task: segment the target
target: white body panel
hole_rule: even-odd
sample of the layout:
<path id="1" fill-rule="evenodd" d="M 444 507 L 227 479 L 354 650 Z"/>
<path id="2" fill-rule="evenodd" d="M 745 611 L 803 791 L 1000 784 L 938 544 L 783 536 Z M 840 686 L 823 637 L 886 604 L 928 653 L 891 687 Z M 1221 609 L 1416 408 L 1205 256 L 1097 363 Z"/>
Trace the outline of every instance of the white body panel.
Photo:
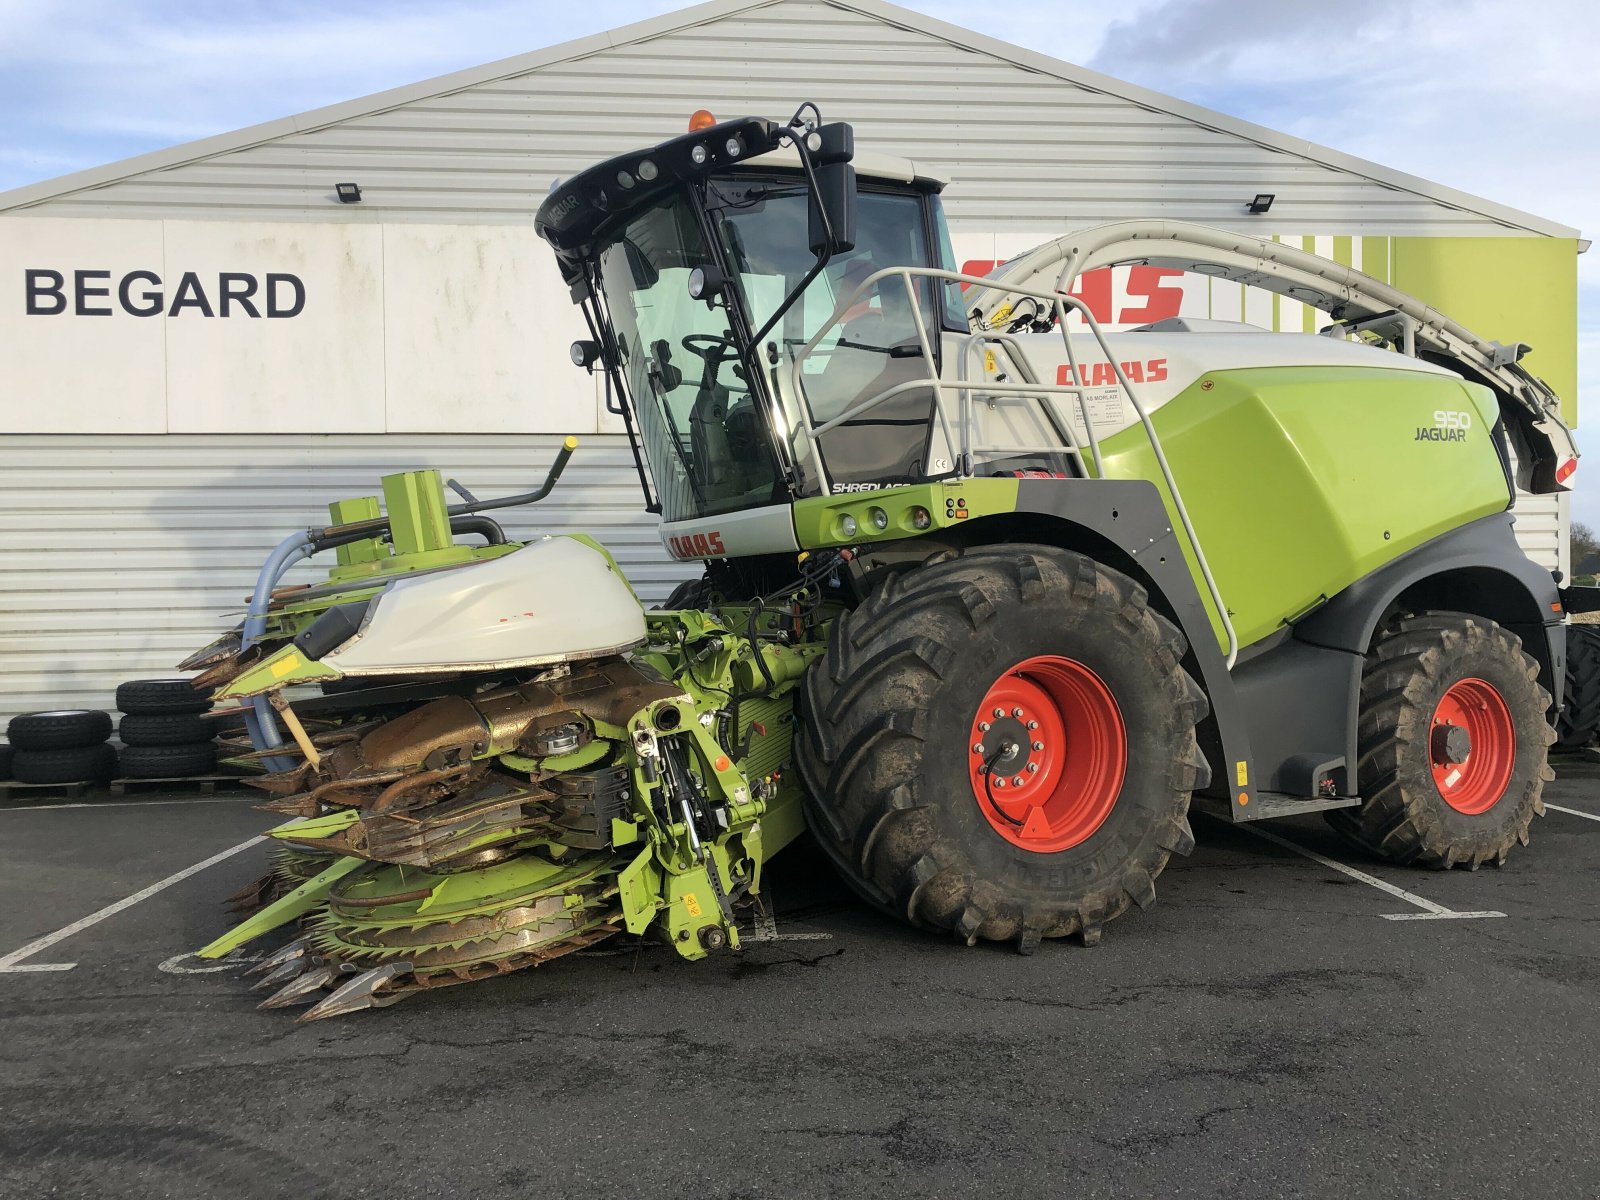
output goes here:
<path id="1" fill-rule="evenodd" d="M 1271 334 L 1240 324 L 1226 331 L 1149 330 L 1107 334 L 1105 340 L 1148 414 L 1156 411 L 1208 372 L 1264 367 L 1364 367 L 1452 376 L 1445 368 L 1374 347 L 1316 335 Z M 1084 405 L 1097 438 L 1104 439 L 1138 422 L 1137 414 L 1092 334 L 1072 335 L 1072 346 L 1084 391 Z M 1034 432 L 1017 423 L 1038 410 L 1034 401 L 1002 396 L 994 408 L 976 408 L 981 442 L 1046 437 L 1042 427 Z M 1018 335 L 1017 340 L 1041 383 L 1069 383 L 1071 369 L 1060 333 Z M 1058 411 L 1071 419 L 1078 438 L 1086 437 L 1082 418 L 1070 394 L 1057 398 Z M 1211 328 L 1227 323 L 1205 322 Z"/>
<path id="2" fill-rule="evenodd" d="M 799 550 L 795 536 L 792 510 L 786 503 L 766 507 L 678 522 L 663 522 L 661 526 L 662 544 L 675 559 L 687 561 Z"/>
<path id="3" fill-rule="evenodd" d="M 557 537 L 541 540 L 503 557 L 429 577 L 396 581 L 381 594 L 357 637 L 322 660 L 349 675 L 505 668 L 595 657 L 625 649 L 645 640 L 644 612 L 628 586 L 600 553 L 575 540 Z"/>

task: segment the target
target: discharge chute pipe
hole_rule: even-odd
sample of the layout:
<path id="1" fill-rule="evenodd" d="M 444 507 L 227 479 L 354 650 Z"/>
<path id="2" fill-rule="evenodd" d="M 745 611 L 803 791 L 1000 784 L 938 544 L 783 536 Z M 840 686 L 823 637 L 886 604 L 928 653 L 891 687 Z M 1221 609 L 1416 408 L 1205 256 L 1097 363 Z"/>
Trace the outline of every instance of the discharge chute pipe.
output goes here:
<path id="1" fill-rule="evenodd" d="M 283 574 L 296 562 L 316 552 L 316 546 L 312 531 L 301 530 L 289 535 L 276 546 L 261 567 L 248 607 L 241 635 L 241 651 L 255 644 L 265 630 L 272 594 Z M 275 749 L 285 744 L 269 702 L 264 695 L 252 698 L 246 717 L 246 728 L 252 743 L 258 751 Z M 271 772 L 292 769 L 295 760 L 282 757 L 270 757 L 261 761 Z"/>

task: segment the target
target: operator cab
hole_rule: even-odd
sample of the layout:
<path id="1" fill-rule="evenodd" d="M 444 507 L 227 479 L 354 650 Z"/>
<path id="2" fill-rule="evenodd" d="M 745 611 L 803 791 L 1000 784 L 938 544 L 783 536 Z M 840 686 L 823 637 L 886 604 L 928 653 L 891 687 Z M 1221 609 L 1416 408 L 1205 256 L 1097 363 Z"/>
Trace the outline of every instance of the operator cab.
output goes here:
<path id="1" fill-rule="evenodd" d="M 870 277 L 892 267 L 954 269 L 939 197 L 941 182 L 920 176 L 908 160 L 855 153 L 849 125 L 824 123 L 808 104 L 788 126 L 753 118 L 716 123 L 702 112 L 688 134 L 643 151 L 612 158 L 553 188 L 535 219 L 589 320 L 594 341 L 574 346 L 574 361 L 607 372 L 612 401 L 648 462 L 657 505 L 668 523 L 775 505 L 824 491 L 819 450 L 833 491 L 927 479 L 935 397 L 924 381 L 936 375 L 941 330 L 967 330 L 958 295 L 926 278 Z M 862 397 L 894 393 L 868 411 L 846 414 Z M 803 431 L 844 415 L 844 421 L 811 439 Z"/>

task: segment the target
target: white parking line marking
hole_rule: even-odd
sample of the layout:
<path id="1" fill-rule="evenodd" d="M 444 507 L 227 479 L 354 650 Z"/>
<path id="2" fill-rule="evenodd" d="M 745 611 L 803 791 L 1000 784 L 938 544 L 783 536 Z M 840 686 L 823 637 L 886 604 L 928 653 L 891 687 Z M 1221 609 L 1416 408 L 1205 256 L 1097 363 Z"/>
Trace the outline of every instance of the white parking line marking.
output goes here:
<path id="1" fill-rule="evenodd" d="M 1371 875 L 1333 860 L 1274 834 L 1248 824 L 1244 824 L 1237 827 L 1308 858 L 1335 871 L 1357 880 L 1424 910 L 1418 913 L 1379 914 L 1385 920 L 1427 920 L 1472 919 L 1506 917 L 1505 913 L 1498 911 L 1455 911 L 1407 891 Z"/>
<path id="2" fill-rule="evenodd" d="M 809 932 L 782 934 L 778 932 L 774 914 L 770 910 L 763 912 L 758 912 L 753 929 L 748 932 L 741 931 L 741 942 L 745 943 L 832 940 L 832 934 L 824 932 Z"/>
<path id="3" fill-rule="evenodd" d="M 1546 802 L 1545 807 L 1552 810 L 1579 817 L 1595 821 L 1600 821 L 1600 815 L 1595 814 L 1572 809 Z"/>
<path id="4" fill-rule="evenodd" d="M 62 963 L 19 965 L 21 961 L 105 919 L 114 915 L 203 870 L 264 841 L 264 837 L 256 836 L 169 876 L 142 890 L 23 946 L 0 958 L 0 974 L 42 971 L 61 971 L 73 969 L 77 963 Z"/>
<path id="5" fill-rule="evenodd" d="M 0 808 L 0 813 L 19 813 L 83 808 L 102 809 L 124 807 L 147 807 L 182 804 L 249 803 L 259 800 L 259 796 L 247 795 L 245 796 L 202 799 L 194 798 L 171 800 L 102 802 L 71 802 L 49 805 L 25 805 Z"/>

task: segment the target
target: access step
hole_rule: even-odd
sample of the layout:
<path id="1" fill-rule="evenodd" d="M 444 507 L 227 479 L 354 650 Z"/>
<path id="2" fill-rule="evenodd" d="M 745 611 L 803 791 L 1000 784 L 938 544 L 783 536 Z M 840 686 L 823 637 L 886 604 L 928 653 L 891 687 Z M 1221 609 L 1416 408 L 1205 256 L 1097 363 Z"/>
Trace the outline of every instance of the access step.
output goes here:
<path id="1" fill-rule="evenodd" d="M 1357 797 L 1324 797 L 1308 798 L 1268 792 L 1257 792 L 1251 796 L 1249 804 L 1242 808 L 1221 800 L 1196 795 L 1191 802 L 1195 810 L 1231 823 L 1239 823 L 1284 817 L 1358 806 L 1362 801 Z"/>

